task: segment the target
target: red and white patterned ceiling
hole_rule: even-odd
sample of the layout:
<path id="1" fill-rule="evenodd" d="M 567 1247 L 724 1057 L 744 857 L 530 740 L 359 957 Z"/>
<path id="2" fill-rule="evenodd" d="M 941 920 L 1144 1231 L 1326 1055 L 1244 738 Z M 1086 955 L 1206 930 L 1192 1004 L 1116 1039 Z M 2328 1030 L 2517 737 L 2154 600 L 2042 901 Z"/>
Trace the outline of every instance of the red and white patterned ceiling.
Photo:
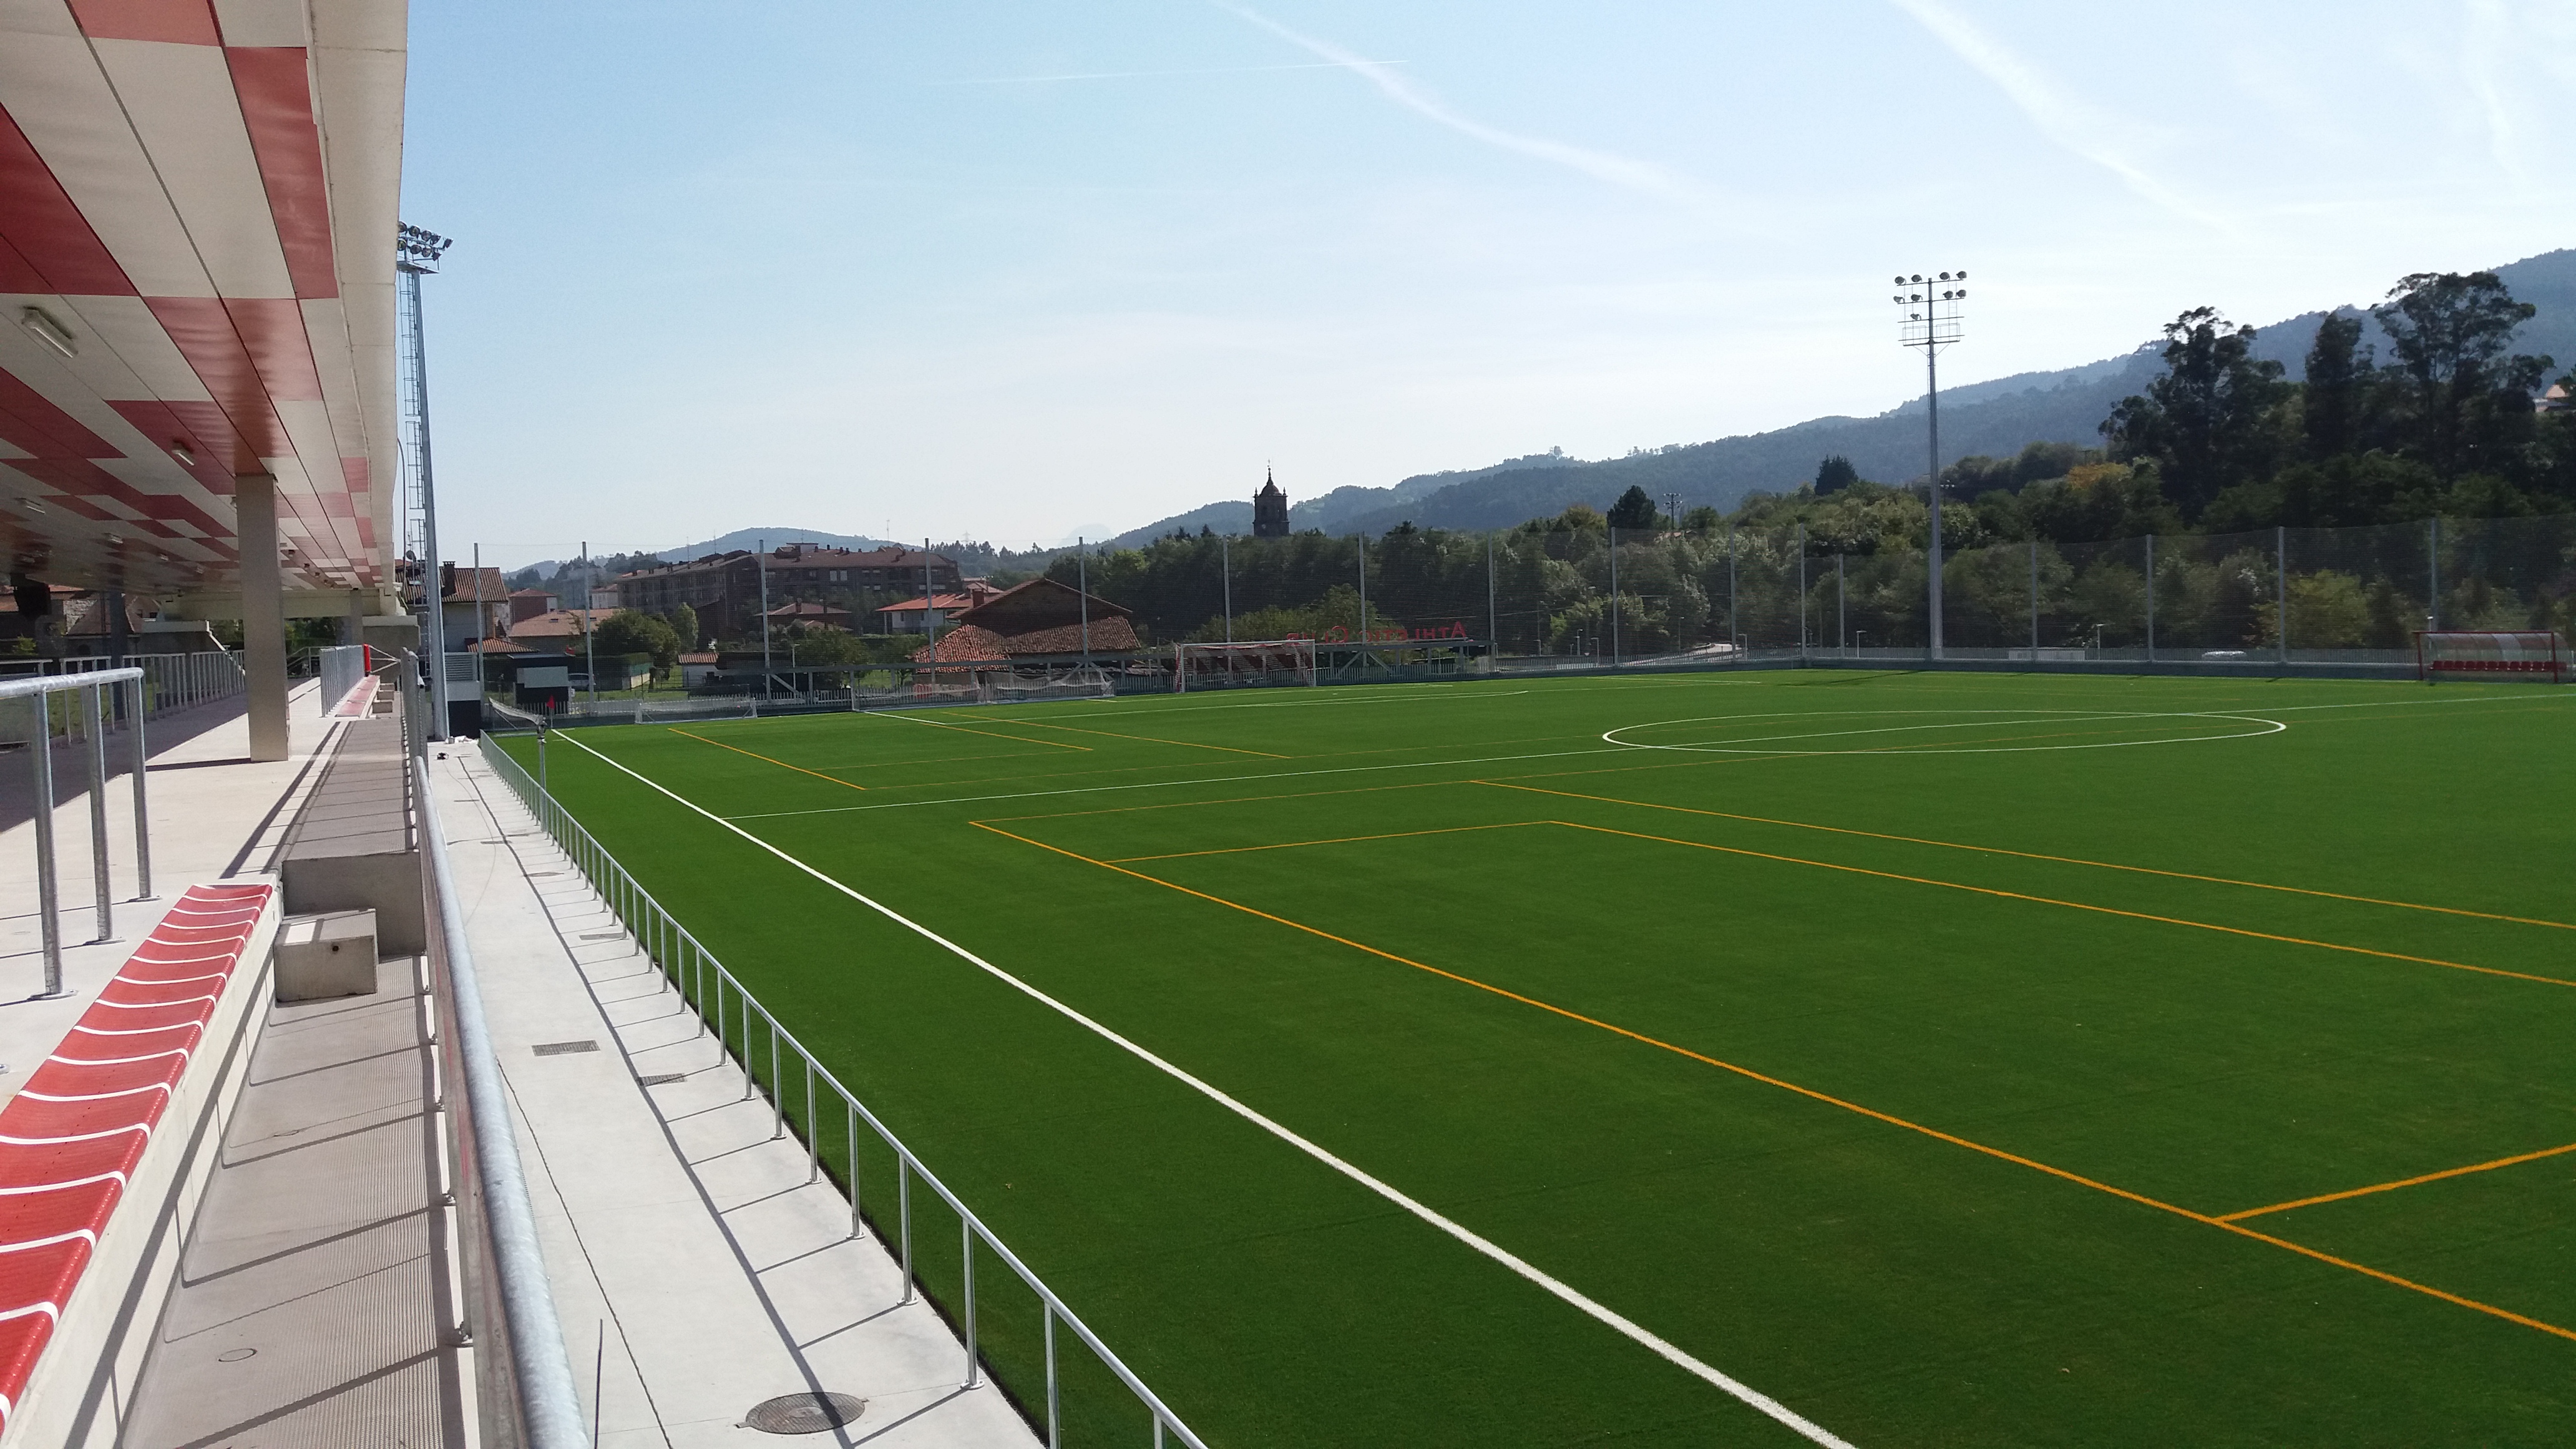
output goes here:
<path id="1" fill-rule="evenodd" d="M 272 475 L 289 588 L 390 589 L 398 550 L 394 239 L 399 191 L 405 49 L 403 0 L 0 0 L 0 563 L 48 582 L 165 591 L 236 584 L 235 475 Z"/>

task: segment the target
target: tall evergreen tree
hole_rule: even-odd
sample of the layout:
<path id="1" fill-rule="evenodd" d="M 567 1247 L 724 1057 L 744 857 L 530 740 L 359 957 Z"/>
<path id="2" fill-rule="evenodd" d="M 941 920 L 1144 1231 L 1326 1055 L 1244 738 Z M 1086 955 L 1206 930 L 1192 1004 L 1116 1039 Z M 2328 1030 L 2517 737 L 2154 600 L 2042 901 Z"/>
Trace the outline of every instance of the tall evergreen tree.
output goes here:
<path id="1" fill-rule="evenodd" d="M 2156 459 L 2168 499 L 2194 518 L 2226 487 L 2266 473 L 2273 457 L 2271 413 L 2285 390 L 2281 364 L 2252 357 L 2255 328 L 2231 325 L 2215 307 L 2187 310 L 2165 327 L 2164 372 L 2146 390 L 2121 402 L 2101 427 L 2114 457 L 2122 461 Z"/>

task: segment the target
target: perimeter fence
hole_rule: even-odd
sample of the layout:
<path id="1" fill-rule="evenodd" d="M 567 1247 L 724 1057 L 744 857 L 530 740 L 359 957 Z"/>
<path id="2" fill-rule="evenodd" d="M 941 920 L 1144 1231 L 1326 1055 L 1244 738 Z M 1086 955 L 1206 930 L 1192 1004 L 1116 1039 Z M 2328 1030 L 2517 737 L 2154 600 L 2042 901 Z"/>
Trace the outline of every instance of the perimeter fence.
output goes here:
<path id="1" fill-rule="evenodd" d="M 486 733 L 479 744 L 482 761 L 509 786 L 635 940 L 639 949 L 697 1017 L 701 1038 L 710 1038 L 720 1066 L 742 1073 L 742 1101 L 765 1097 L 771 1106 L 772 1136 L 791 1134 L 807 1147 L 809 1182 L 829 1178 L 849 1199 L 851 1235 L 873 1231 L 900 1263 L 906 1304 L 918 1293 L 956 1329 L 963 1344 L 960 1383 L 971 1390 L 989 1376 L 1058 1449 L 1072 1424 L 1081 1443 L 1133 1442 L 1207 1449 L 1203 1441 L 861 1101 L 509 754 L 500 735 Z M 1119 1434 L 1120 1400 L 1148 1416 L 1151 1436 Z M 1008 1271 L 997 1279 L 978 1270 L 991 1262 Z"/>
<path id="2" fill-rule="evenodd" d="M 1787 658 L 1923 661 L 1930 651 L 1929 560 L 1920 543 L 1828 536 L 1797 524 L 1705 530 L 1520 529 L 1491 533 L 1401 530 L 1371 539 L 1230 540 L 1222 552 L 1196 539 L 1157 543 L 1193 556 L 1106 572 L 1111 585 L 1133 582 L 1139 623 L 1163 640 L 1310 638 L 1402 656 L 1438 653 L 1446 641 L 1491 642 L 1495 667 L 1510 671 L 1637 664 L 1718 664 Z M 2276 530 L 2242 533 L 2147 536 L 2089 542 L 2011 541 L 1948 550 L 1942 564 L 1944 657 L 1954 659 L 2413 667 L 2417 629 L 2567 629 L 2576 588 L 2576 515 Z"/>

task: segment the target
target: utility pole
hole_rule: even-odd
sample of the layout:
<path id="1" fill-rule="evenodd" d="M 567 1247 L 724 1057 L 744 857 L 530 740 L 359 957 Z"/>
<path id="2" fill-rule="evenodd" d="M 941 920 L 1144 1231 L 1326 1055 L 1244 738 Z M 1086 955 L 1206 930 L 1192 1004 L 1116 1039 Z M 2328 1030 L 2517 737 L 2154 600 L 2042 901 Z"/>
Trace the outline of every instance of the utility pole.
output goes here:
<path id="1" fill-rule="evenodd" d="M 1221 572 L 1223 584 L 1223 608 L 1225 624 L 1225 642 L 1229 645 L 1233 643 L 1230 578 L 1230 536 L 1220 536 L 1221 560 Z"/>
<path id="2" fill-rule="evenodd" d="M 593 595 L 595 590 L 596 568 L 590 557 L 586 539 L 581 544 L 585 578 L 582 613 L 586 668 L 589 684 L 590 702 L 595 711 L 598 700 L 597 676 L 595 662 L 595 645 L 593 641 Z"/>
<path id="3" fill-rule="evenodd" d="M 1084 669 L 1091 667 L 1091 645 L 1088 622 L 1087 559 L 1087 539 L 1077 536 L 1078 589 L 1080 613 L 1080 640 Z"/>
<path id="4" fill-rule="evenodd" d="M 764 676 L 763 681 L 763 697 L 774 697 L 774 682 L 768 597 L 766 585 L 766 565 L 767 551 L 765 538 L 758 538 L 755 564 L 759 587 L 758 601 L 761 617 L 761 633 Z"/>
<path id="5" fill-rule="evenodd" d="M 1929 657 L 1935 661 L 1944 658 L 1943 609 L 1943 558 L 1937 406 L 1937 351 L 1962 339 L 1966 274 L 1943 271 L 1928 283 L 1922 274 L 1895 278 L 1899 291 L 1893 299 L 1901 309 L 1900 344 L 1924 349 L 1927 371 L 1929 549 L 1928 554 Z"/>

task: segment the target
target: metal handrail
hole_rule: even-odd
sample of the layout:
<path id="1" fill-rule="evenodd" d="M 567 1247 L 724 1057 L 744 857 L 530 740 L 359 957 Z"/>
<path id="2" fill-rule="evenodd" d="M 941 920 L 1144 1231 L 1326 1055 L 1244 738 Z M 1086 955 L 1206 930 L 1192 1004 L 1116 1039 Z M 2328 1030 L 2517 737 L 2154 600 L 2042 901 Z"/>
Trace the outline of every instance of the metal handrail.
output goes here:
<path id="1" fill-rule="evenodd" d="M 456 1180 L 452 1185 L 466 1257 L 460 1338 L 471 1343 L 479 1326 L 487 1344 L 477 1356 L 486 1445 L 525 1445 L 532 1449 L 586 1449 L 591 1443 L 552 1294 L 509 1113 L 508 1096 L 485 1018 L 473 956 L 426 760 L 410 755 L 419 838 L 428 861 L 423 884 L 434 896 L 433 990 L 442 1024 L 441 1076 Z M 452 1098 L 462 1087 L 463 1111 Z"/>
<path id="2" fill-rule="evenodd" d="M 107 691 L 131 683 L 135 694 L 130 714 L 130 770 L 139 900 L 152 899 L 144 721 L 147 705 L 144 669 L 132 666 L 0 682 L 0 699 L 28 698 L 33 725 L 27 744 L 32 773 L 31 814 L 38 856 L 38 888 L 44 998 L 64 995 L 58 868 L 55 860 L 52 695 L 78 692 L 87 776 L 97 941 L 114 939 L 106 821 L 106 738 L 112 722 Z"/>
<path id="3" fill-rule="evenodd" d="M 980 1383 L 975 1300 L 975 1245 L 991 1250 L 1045 1306 L 1045 1409 L 1050 1449 L 1062 1442 L 1055 1329 L 1060 1320 L 1154 1414 L 1153 1445 L 1161 1449 L 1168 1433 L 1191 1449 L 1206 1449 L 1205 1443 L 866 1106 L 777 1021 L 775 1016 L 498 744 L 498 737 L 486 732 L 481 741 L 481 759 L 515 792 L 631 933 L 657 970 L 664 972 L 699 1018 L 702 1032 L 712 1025 L 720 1050 L 744 1071 L 744 1101 L 758 1092 L 753 1015 L 766 1030 L 774 1137 L 788 1132 L 782 1046 L 803 1069 L 809 1184 L 821 1176 L 816 1084 L 840 1098 L 846 1110 L 852 1237 L 865 1232 L 858 1172 L 857 1125 L 863 1120 L 896 1158 L 897 1242 L 906 1303 L 917 1290 L 910 1208 L 912 1179 L 916 1178 L 959 1215 L 963 1296 L 959 1320 L 965 1354 L 963 1387 Z M 738 1054 L 728 1036 L 724 996 L 729 985 L 736 1001 L 741 1041 Z M 713 1021 L 706 1013 L 709 968 L 714 972 Z"/>

